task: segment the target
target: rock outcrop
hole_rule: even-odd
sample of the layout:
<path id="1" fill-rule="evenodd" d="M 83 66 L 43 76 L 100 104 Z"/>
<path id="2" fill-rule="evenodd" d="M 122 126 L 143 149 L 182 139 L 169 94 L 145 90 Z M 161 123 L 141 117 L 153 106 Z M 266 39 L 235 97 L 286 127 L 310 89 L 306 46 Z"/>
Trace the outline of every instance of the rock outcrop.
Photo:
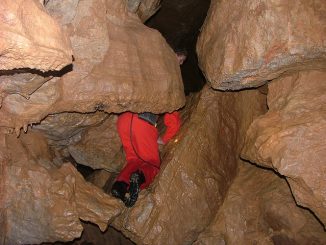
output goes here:
<path id="1" fill-rule="evenodd" d="M 222 206 L 214 219 L 205 231 L 201 233 L 194 245 L 219 245 L 228 244 L 232 245 L 243 244 L 326 244 L 326 238 L 325 232 L 320 224 L 309 211 L 297 207 L 285 180 L 274 174 L 272 171 L 261 169 L 247 163 L 242 163 L 240 167 L 239 173 L 232 184 L 229 190 L 226 198 Z"/>
<path id="2" fill-rule="evenodd" d="M 36 69 L 42 71 L 59 70 L 72 62 L 72 51 L 70 41 L 65 33 L 62 32 L 62 29 L 56 21 L 48 15 L 42 5 L 37 0 L 2 0 L 0 4 L 0 70 L 9 70 L 21 68 L 25 68 Z"/>
<path id="3" fill-rule="evenodd" d="M 140 3 L 140 4 L 136 12 L 140 19 L 144 22 L 150 18 L 152 16 L 159 10 L 160 6 L 161 0 L 140 0 L 142 1 L 136 0 L 129 0 L 132 1 L 139 1 Z"/>
<path id="4" fill-rule="evenodd" d="M 158 32 L 143 25 L 137 15 L 127 11 L 125 1 L 101 0 L 79 1 L 75 0 L 61 1 L 44 1 L 45 7 L 38 0 L 18 1 L 0 1 L 0 31 L 2 39 L 0 39 L 0 92 L 2 100 L 0 111 L 1 144 L 0 149 L 0 224 L 0 244 L 22 244 L 74 240 L 83 230 L 79 219 L 97 224 L 103 231 L 115 216 L 120 213 L 122 206 L 120 202 L 84 180 L 71 163 L 62 163 L 59 168 L 54 161 L 55 153 L 48 148 L 48 143 L 65 147 L 75 142 L 86 127 L 98 125 L 108 116 L 105 112 L 120 112 L 129 110 L 162 112 L 175 110 L 182 106 L 185 101 L 180 71 L 175 54 Z M 28 126 L 32 124 L 36 124 L 37 133 Z M 27 134 L 19 133 L 22 126 Z M 74 60 L 70 59 L 73 51 Z M 44 139 L 45 134 L 48 138 L 48 142 Z M 12 133 L 16 128 L 16 136 Z"/>
<path id="5" fill-rule="evenodd" d="M 301 206 L 306 207 L 313 211 L 325 225 L 326 221 L 326 167 L 325 163 L 326 155 L 326 146 L 325 142 L 326 128 L 326 72 L 316 71 L 308 71 L 274 80 L 269 85 L 268 101 L 269 111 L 263 116 L 253 122 L 247 133 L 246 140 L 242 154 L 244 158 L 263 166 L 272 168 L 282 175 L 286 177 L 296 201 Z"/>
<path id="6" fill-rule="evenodd" d="M 114 220 L 113 225 L 138 244 L 190 244 L 195 241 L 199 233 L 208 225 L 223 202 L 225 195 L 237 172 L 238 157 L 244 137 L 241 137 L 254 118 L 263 112 L 265 96 L 257 91 L 244 91 L 238 94 L 215 92 L 207 87 L 189 104 L 193 105 L 185 109 L 188 119 L 184 120 L 184 124 L 175 141 L 166 146 L 165 153 L 162 157 L 163 165 L 158 176 L 148 191 L 142 193 L 134 208 L 126 210 L 118 218 Z"/>
<path id="7" fill-rule="evenodd" d="M 243 1 L 212 0 L 210 9 L 197 44 L 197 49 L 199 56 L 199 63 L 208 81 L 214 89 L 235 90 L 251 87 L 257 87 L 275 78 L 284 73 L 319 68 L 326 68 L 326 30 L 325 25 L 326 5 L 324 0 L 273 1 L 269 0 L 259 1 L 255 0 Z"/>
<path id="8" fill-rule="evenodd" d="M 121 210 L 121 206 L 118 201 L 107 195 L 95 186 L 85 182 L 83 178 L 71 164 L 66 163 L 59 169 L 52 164 L 51 153 L 47 145 L 46 139 L 41 134 L 31 131 L 27 134 L 23 134 L 17 139 L 15 135 L 1 132 L 1 183 L 0 208 L 1 225 L 0 230 L 1 244 L 38 244 L 43 242 L 68 241 L 80 236 L 83 229 L 80 220 L 89 221 L 98 225 L 103 232 L 106 228 L 109 221 L 119 214 Z"/>
<path id="9" fill-rule="evenodd" d="M 180 70 L 175 54 L 158 31 L 144 26 L 135 13 L 128 12 L 124 1 L 103 0 L 79 1 L 71 0 L 62 2 L 62 6 L 56 1 L 48 1 L 46 7 L 49 13 L 60 23 L 70 39 L 74 56 L 73 65 L 57 73 L 45 74 L 53 78 L 44 83 L 39 81 L 40 77 L 36 77 L 38 82 L 33 87 L 33 92 L 27 96 L 21 96 L 22 93 L 6 94 L 0 112 L 0 126 L 15 127 L 18 133 L 23 125 L 26 131 L 28 124 L 39 122 L 48 115 L 63 112 L 93 112 L 98 110 L 108 112 L 120 112 L 128 110 L 137 111 L 150 111 L 157 112 L 172 111 L 184 105 L 185 100 Z M 28 86 L 30 79 L 30 73 L 28 79 L 24 79 L 24 86 Z M 15 76 L 7 79 L 12 80 L 19 79 Z"/>
<path id="10" fill-rule="evenodd" d="M 68 150 L 71 155 L 78 163 L 83 165 L 88 166 L 94 169 L 104 169 L 111 172 L 119 172 L 122 168 L 125 162 L 125 158 L 122 150 L 122 146 L 116 127 L 117 116 L 112 115 L 103 123 L 97 127 L 92 127 L 86 130 L 81 136 L 81 140 L 74 144 L 68 145 Z"/>

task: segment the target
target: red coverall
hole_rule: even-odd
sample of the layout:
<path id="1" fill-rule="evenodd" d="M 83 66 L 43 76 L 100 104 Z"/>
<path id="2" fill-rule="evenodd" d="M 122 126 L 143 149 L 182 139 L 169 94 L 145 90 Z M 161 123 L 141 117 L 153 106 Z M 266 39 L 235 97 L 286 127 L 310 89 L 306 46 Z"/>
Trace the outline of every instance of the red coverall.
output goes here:
<path id="1" fill-rule="evenodd" d="M 157 139 L 158 141 L 158 131 L 156 127 L 138 117 L 138 114 L 129 112 L 125 112 L 118 117 L 117 126 L 118 131 L 125 153 L 127 163 L 118 176 L 116 181 L 123 181 L 129 184 L 130 175 L 134 172 L 138 170 L 142 171 L 145 177 L 145 182 L 139 187 L 142 189 L 148 187 L 159 171 L 160 167 L 160 160 Z M 163 144 L 167 143 L 176 134 L 180 127 L 181 121 L 179 113 L 176 111 L 172 113 L 166 113 L 164 116 L 164 123 L 167 128 L 162 138 Z"/>

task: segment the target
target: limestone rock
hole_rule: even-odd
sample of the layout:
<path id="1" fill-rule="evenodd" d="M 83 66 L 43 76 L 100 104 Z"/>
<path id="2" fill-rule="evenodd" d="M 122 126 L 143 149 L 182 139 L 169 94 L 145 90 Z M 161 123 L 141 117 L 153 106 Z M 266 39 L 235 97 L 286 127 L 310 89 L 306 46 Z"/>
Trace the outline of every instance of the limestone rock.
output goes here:
<path id="1" fill-rule="evenodd" d="M 293 194 L 297 203 L 312 210 L 321 221 L 326 225 L 326 167 L 325 163 L 326 155 L 326 146 L 325 142 L 326 128 L 326 72 L 316 71 L 303 72 L 275 80 L 269 84 L 268 102 L 269 110 L 266 114 L 253 122 L 247 133 L 245 146 L 241 154 L 244 158 L 263 166 L 275 169 L 279 173 L 287 178 Z"/>
<path id="2" fill-rule="evenodd" d="M 255 0 L 244 1 L 240 0 L 233 1 L 221 0 L 213 0 L 206 20 L 197 44 L 197 49 L 199 56 L 200 65 L 212 87 L 223 90 L 234 90 L 251 87 L 257 87 L 285 72 L 289 72 L 326 67 L 326 44 L 325 40 L 326 34 L 326 4 L 324 0 L 300 0 L 296 1 L 266 0 L 259 1 Z"/>
<path id="3" fill-rule="evenodd" d="M 137 15 L 127 11 L 124 0 L 103 0 L 78 1 L 70 0 L 64 1 L 49 1 L 46 5 L 50 14 L 60 22 L 71 40 L 74 57 L 73 66 L 67 68 L 57 77 L 53 78 L 26 98 L 18 94 L 12 94 L 5 96 L 0 113 L 0 126 L 15 127 L 18 134 L 20 128 L 32 123 L 37 123 L 50 114 L 73 111 L 74 112 L 93 112 L 98 110 L 107 112 L 138 111 L 148 111 L 157 112 L 172 111 L 183 106 L 185 99 L 180 70 L 175 54 L 158 31 L 149 28 L 142 24 Z M 66 7 L 70 10 L 65 12 Z"/>
<path id="4" fill-rule="evenodd" d="M 107 171 L 103 170 L 95 170 L 93 173 L 88 176 L 87 177 L 87 181 L 90 182 L 96 186 L 100 188 L 105 190 L 106 184 L 108 180 L 108 179 L 113 178 L 113 174 Z M 110 193 L 110 191 L 107 191 L 107 193 Z M 111 190 L 111 189 L 112 188 L 108 189 Z"/>
<path id="5" fill-rule="evenodd" d="M 121 170 L 125 162 L 124 155 L 122 151 L 122 146 L 117 130 L 116 126 L 117 116 L 110 116 L 105 122 L 97 127 L 93 127 L 86 130 L 81 136 L 81 140 L 74 144 L 69 145 L 68 148 L 70 155 L 75 159 L 77 163 L 88 166 L 94 169 L 105 169 L 111 172 L 117 172 Z"/>
<path id="6" fill-rule="evenodd" d="M 71 164 L 66 163 L 60 169 L 53 166 L 48 158 L 50 155 L 45 138 L 34 132 L 30 132 L 23 135 L 19 138 L 11 134 L 1 134 L 1 160 L 0 165 L 1 175 L 0 212 L 1 222 L 0 231 L 1 237 L 0 244 L 38 244 L 42 242 L 69 241 L 80 236 L 83 228 L 79 219 L 95 223 L 100 227 L 102 231 L 105 230 L 109 221 L 119 214 L 122 205 L 117 200 L 113 199 L 91 184 L 86 182 Z"/>
<path id="7" fill-rule="evenodd" d="M 72 51 L 70 41 L 64 33 L 58 23 L 48 15 L 42 5 L 36 0 L 2 0 L 0 4 L 0 70 L 9 70 L 19 68 L 27 68 L 36 69 L 42 71 L 55 70 L 59 70 L 65 66 L 72 63 Z"/>
<path id="8" fill-rule="evenodd" d="M 160 6 L 161 0 L 142 0 L 136 13 L 142 21 L 143 22 L 144 22 L 150 18 L 152 16 L 159 10 Z"/>
<path id="9" fill-rule="evenodd" d="M 70 35 L 75 55 L 74 70 L 61 78 L 59 82 L 63 92 L 61 99 L 56 105 L 58 110 L 74 110 L 86 112 L 98 109 L 108 112 L 119 112 L 128 110 L 137 112 L 144 111 L 161 112 L 174 110 L 184 105 L 185 100 L 180 70 L 175 55 L 159 32 L 143 25 L 137 16 L 127 11 L 124 1 L 108 0 L 105 4 L 99 0 L 81 1 L 78 5 L 75 17 L 71 24 L 73 27 Z"/>
<path id="10" fill-rule="evenodd" d="M 262 113 L 265 96 L 256 91 L 244 91 L 239 94 L 215 92 L 206 87 L 192 102 L 192 106 L 186 108 L 189 114 L 187 120 L 183 122 L 182 129 L 173 142 L 167 145 L 162 156 L 162 164 L 160 172 L 149 189 L 142 192 L 139 199 L 134 207 L 126 211 L 114 221 L 113 225 L 138 244 L 169 244 L 173 245 L 184 244 L 190 244 L 194 242 L 200 232 L 209 224 L 217 210 L 221 205 L 228 189 L 237 171 L 238 156 L 243 138 L 239 137 L 240 132 L 244 133 L 254 117 Z"/>
<path id="11" fill-rule="evenodd" d="M 45 118 L 41 123 L 33 127 L 33 129 L 43 132 L 47 137 L 50 141 L 51 145 L 57 145 L 66 146 L 79 141 L 81 137 L 81 133 L 87 128 L 92 128 L 90 127 L 96 126 L 102 123 L 105 119 L 109 117 L 108 113 L 101 112 L 91 113 L 87 113 L 83 114 L 81 113 L 65 112 L 67 113 L 62 113 L 50 115 Z"/>
<path id="12" fill-rule="evenodd" d="M 252 165 L 243 163 L 240 167 L 239 173 L 232 184 L 224 202 L 210 226 L 200 235 L 194 245 L 218 245 L 227 244 L 231 245 L 246 244 L 326 244 L 326 234 L 321 225 L 309 211 L 296 206 L 289 188 L 285 180 L 279 177 L 271 171 L 260 169 Z"/>

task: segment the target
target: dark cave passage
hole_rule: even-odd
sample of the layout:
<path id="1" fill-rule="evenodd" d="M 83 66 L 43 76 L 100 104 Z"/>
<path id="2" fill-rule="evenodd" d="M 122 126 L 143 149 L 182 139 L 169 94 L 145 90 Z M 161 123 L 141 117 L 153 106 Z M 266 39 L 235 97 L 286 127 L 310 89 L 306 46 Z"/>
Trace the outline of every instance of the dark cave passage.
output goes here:
<path id="1" fill-rule="evenodd" d="M 198 60 L 196 52 L 196 42 L 210 5 L 210 0 L 165 0 L 161 2 L 161 7 L 157 13 L 148 20 L 145 24 L 150 27 L 158 30 L 165 38 L 174 51 L 178 51 L 179 50 L 187 52 L 188 56 L 186 62 L 181 67 L 181 69 L 184 85 L 185 94 L 187 95 L 192 92 L 197 92 L 202 89 L 203 85 L 206 83 L 205 78 L 198 66 Z"/>

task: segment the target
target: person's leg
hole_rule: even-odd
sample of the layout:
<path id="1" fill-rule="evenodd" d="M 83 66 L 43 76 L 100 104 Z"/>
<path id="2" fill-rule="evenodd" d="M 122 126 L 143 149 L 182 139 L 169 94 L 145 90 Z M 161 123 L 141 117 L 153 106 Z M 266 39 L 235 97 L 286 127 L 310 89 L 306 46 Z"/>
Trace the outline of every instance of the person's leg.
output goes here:
<path id="1" fill-rule="evenodd" d="M 125 201 L 125 196 L 128 191 L 129 185 L 130 175 L 138 169 L 138 159 L 135 154 L 132 145 L 131 147 L 130 134 L 130 130 L 132 114 L 133 113 L 127 112 L 122 114 L 118 117 L 117 126 L 118 133 L 122 143 L 126 157 L 127 162 L 125 166 L 121 171 L 117 177 L 111 189 L 111 194 L 115 197 Z"/>
<path id="2" fill-rule="evenodd" d="M 143 163 L 139 168 L 140 171 L 144 174 L 145 180 L 140 186 L 141 191 L 142 190 L 147 188 L 153 181 L 155 177 L 159 172 L 159 168 L 155 167 L 152 166 L 145 163 Z"/>
<path id="3" fill-rule="evenodd" d="M 158 132 L 155 127 L 140 119 L 139 119 L 137 114 L 125 113 L 118 118 L 118 131 L 126 154 L 126 158 L 128 163 L 118 176 L 117 181 L 123 181 L 129 185 L 129 189 L 130 197 L 124 201 L 127 207 L 133 206 L 137 200 L 140 189 L 147 187 L 152 181 L 159 170 L 160 161 L 157 142 Z"/>

